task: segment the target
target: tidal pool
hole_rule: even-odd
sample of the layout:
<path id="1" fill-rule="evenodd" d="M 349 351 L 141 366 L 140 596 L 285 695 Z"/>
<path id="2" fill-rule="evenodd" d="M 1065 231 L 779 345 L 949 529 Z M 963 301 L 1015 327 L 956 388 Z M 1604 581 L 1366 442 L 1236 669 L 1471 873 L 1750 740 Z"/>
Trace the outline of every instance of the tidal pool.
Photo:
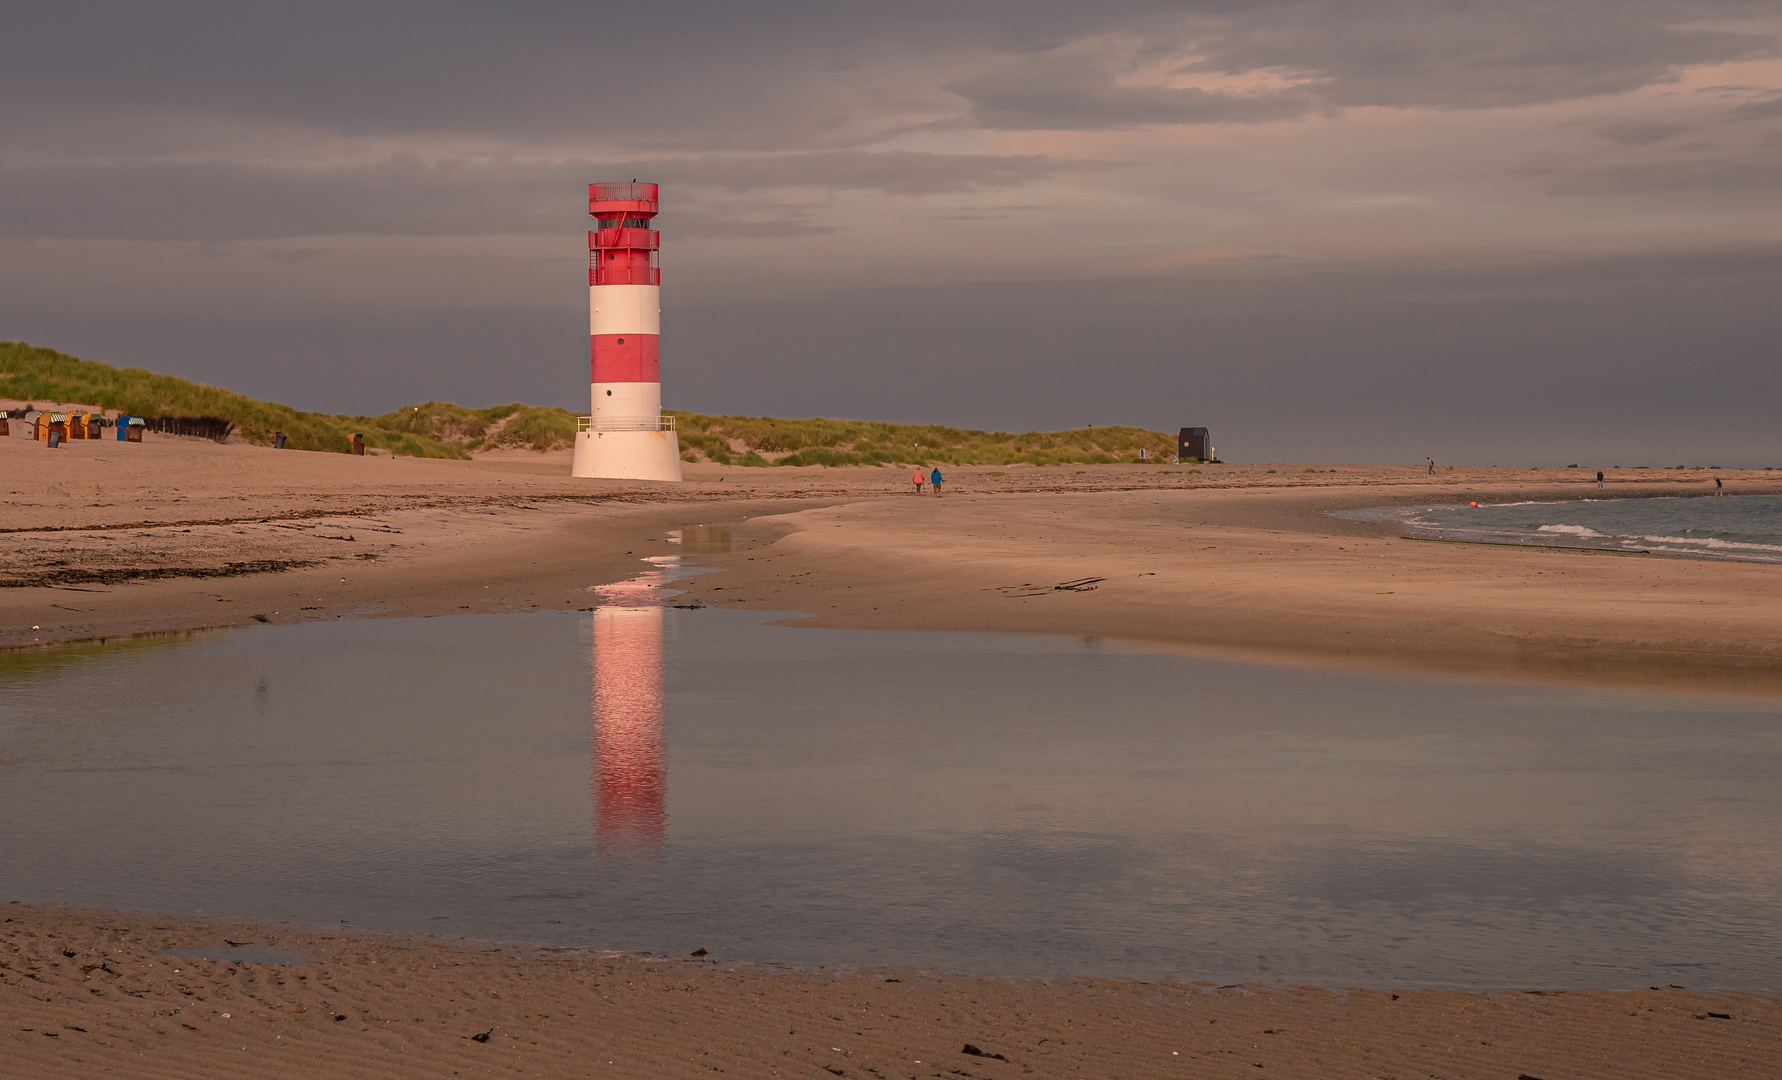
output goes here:
<path id="1" fill-rule="evenodd" d="M 789 629 L 764 613 L 666 608 L 620 588 L 597 611 L 314 623 L 138 641 L 127 647 L 0 653 L 0 897 L 676 953 L 810 965 L 913 965 L 1019 976 L 1079 974 L 1341 986 L 1782 988 L 1782 702 L 1278 667 L 1140 651 L 1063 637 Z"/>

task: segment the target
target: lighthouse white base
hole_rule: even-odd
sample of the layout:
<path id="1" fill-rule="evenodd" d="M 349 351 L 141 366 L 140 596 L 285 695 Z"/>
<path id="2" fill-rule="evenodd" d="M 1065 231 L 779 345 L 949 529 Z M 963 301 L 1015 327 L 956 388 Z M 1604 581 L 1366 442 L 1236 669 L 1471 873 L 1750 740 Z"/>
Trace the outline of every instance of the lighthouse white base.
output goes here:
<path id="1" fill-rule="evenodd" d="M 571 475 L 577 477 L 669 481 L 682 481 L 681 461 L 677 431 L 582 431 L 576 435 Z"/>

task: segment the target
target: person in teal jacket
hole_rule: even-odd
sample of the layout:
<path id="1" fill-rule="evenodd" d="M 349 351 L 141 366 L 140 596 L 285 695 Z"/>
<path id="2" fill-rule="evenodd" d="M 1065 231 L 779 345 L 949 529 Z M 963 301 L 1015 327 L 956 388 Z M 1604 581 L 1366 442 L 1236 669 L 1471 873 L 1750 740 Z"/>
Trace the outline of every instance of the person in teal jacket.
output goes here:
<path id="1" fill-rule="evenodd" d="M 943 480 L 942 474 L 938 467 L 935 467 L 930 476 L 930 481 L 935 495 L 941 494 L 941 487 Z"/>

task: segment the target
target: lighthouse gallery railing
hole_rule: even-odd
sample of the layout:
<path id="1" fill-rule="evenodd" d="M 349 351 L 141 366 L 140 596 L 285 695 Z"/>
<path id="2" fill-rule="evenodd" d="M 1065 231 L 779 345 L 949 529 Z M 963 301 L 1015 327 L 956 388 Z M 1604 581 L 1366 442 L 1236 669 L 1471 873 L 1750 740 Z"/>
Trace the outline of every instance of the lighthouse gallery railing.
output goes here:
<path id="1" fill-rule="evenodd" d="M 596 424 L 596 418 L 584 415 L 577 417 L 577 433 L 592 431 L 616 432 L 621 431 L 677 431 L 676 418 L 666 415 L 655 417 L 601 417 Z"/>

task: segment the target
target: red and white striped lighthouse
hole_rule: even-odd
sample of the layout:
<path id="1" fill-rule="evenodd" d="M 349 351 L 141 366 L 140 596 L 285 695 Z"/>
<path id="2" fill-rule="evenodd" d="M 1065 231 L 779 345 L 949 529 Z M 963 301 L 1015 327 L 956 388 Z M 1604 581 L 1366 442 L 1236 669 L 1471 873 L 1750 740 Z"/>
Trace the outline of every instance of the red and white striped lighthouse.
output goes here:
<path id="1" fill-rule="evenodd" d="M 678 439 L 673 419 L 662 415 L 659 352 L 660 328 L 660 270 L 657 263 L 660 235 L 653 227 L 658 208 L 658 184 L 633 182 L 593 183 L 589 188 L 589 211 L 597 227 L 588 233 L 591 359 L 591 415 L 582 419 L 576 440 L 572 472 L 574 476 L 678 481 L 682 478 Z"/>

